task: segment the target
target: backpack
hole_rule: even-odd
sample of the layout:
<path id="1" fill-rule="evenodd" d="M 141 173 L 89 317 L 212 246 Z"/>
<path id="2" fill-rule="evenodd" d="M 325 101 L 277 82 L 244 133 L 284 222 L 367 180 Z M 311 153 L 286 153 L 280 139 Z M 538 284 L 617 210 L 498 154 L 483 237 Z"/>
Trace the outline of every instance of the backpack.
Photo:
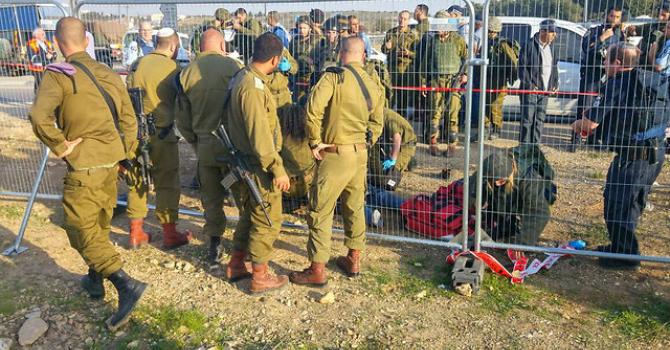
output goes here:
<path id="1" fill-rule="evenodd" d="M 462 206 L 463 198 L 463 180 L 459 180 L 453 182 L 446 187 L 442 186 L 432 195 L 421 194 L 409 199 L 402 203 L 400 208 L 405 226 L 407 230 L 432 238 L 448 238 L 461 233 L 463 222 L 463 210 Z M 473 234 L 475 222 L 474 215 L 470 215 L 470 219 L 468 220 L 469 234 Z"/>
<path id="2" fill-rule="evenodd" d="M 537 144 L 524 144 L 510 149 L 517 163 L 519 174 L 522 174 L 527 177 L 530 172 L 535 171 L 544 180 L 544 195 L 550 205 L 551 205 L 557 200 L 557 187 L 554 181 L 555 173 L 549 162 Z"/>

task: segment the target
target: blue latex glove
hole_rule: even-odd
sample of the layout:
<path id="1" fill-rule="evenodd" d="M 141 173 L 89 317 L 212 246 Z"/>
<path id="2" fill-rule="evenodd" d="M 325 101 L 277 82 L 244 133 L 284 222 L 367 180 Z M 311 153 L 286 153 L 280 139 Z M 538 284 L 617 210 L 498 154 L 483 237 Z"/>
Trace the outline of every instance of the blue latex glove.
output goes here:
<path id="1" fill-rule="evenodd" d="M 383 162 L 383 170 L 386 171 L 395 166 L 396 162 L 397 161 L 392 159 L 388 159 Z"/>
<path id="2" fill-rule="evenodd" d="M 285 73 L 287 72 L 291 69 L 291 65 L 286 57 L 282 57 L 279 64 L 278 63 L 278 68 L 280 72 Z"/>

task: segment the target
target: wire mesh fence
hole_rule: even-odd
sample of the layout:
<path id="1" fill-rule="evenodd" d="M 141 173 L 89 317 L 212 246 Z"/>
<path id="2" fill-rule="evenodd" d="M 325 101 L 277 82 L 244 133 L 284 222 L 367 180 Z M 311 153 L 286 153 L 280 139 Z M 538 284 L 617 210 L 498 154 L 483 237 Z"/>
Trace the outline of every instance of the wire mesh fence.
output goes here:
<path id="1" fill-rule="evenodd" d="M 670 180 L 665 163 L 665 139 L 668 110 L 660 91 L 650 86 L 660 86 L 667 68 L 665 25 L 669 13 L 662 1 L 623 2 L 609 1 L 517 1 L 486 2 L 491 11 L 459 1 L 429 1 L 422 4 L 404 1 L 294 2 L 261 1 L 248 3 L 144 2 L 123 4 L 100 1 L 80 2 L 75 11 L 93 37 L 95 57 L 125 77 L 132 62 L 153 47 L 157 29 L 167 25 L 177 30 L 182 45 L 177 58 L 183 68 L 197 59 L 202 31 L 218 27 L 226 38 L 229 55 L 248 63 L 254 38 L 268 30 L 283 36 L 290 68 L 280 73 L 287 83 L 274 91 L 285 146 L 280 152 L 296 190 L 284 197 L 285 220 L 292 225 L 304 225 L 310 182 L 318 165 L 311 157 L 304 133 L 305 105 L 309 92 L 327 68 L 338 65 L 338 43 L 344 36 L 360 36 L 366 44 L 366 71 L 379 77 L 386 101 L 383 133 L 369 151 L 365 214 L 369 231 L 392 237 L 437 244 L 447 243 L 464 228 L 472 235 L 477 231 L 476 209 L 481 205 L 481 228 L 495 243 L 485 240 L 482 245 L 534 251 L 565 247 L 567 242 L 583 238 L 593 250 L 600 245 L 603 252 L 667 257 L 669 227 L 667 213 Z M 31 77 L 10 77 L 3 73 L 2 106 L 0 124 L 7 132 L 0 139 L 6 164 L 0 187 L 5 192 L 28 192 L 39 161 L 40 148 L 33 138 L 26 115 L 33 97 Z M 182 208 L 201 210 L 197 185 L 197 158 L 188 143 L 180 143 Z M 637 47 L 640 82 L 614 80 L 625 72 L 608 75 L 608 68 L 630 66 L 629 47 L 609 48 L 618 42 Z M 62 164 L 52 161 L 40 193 L 58 193 Z M 584 117 L 601 124 L 595 129 L 586 123 L 576 134 L 571 123 Z M 468 84 L 475 90 L 470 103 L 466 102 Z M 232 201 L 225 208 L 226 214 L 236 215 Z"/>

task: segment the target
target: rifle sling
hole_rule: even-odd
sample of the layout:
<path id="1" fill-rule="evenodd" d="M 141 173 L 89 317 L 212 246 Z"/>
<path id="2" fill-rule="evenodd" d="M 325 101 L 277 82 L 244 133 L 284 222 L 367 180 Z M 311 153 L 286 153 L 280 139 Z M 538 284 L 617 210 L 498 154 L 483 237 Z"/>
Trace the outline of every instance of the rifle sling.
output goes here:
<path id="1" fill-rule="evenodd" d="M 371 97 L 369 91 L 365 85 L 363 81 L 361 76 L 356 72 L 354 68 L 349 65 L 345 65 L 344 67 L 352 73 L 356 79 L 360 87 L 367 104 L 368 112 L 372 112 L 373 108 Z"/>

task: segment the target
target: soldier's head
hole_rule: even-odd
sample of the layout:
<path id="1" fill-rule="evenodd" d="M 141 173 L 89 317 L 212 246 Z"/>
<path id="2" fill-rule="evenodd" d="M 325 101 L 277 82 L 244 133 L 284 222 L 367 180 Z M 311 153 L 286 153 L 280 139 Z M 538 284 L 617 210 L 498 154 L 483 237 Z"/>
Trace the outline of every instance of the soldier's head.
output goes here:
<path id="1" fill-rule="evenodd" d="M 340 52 L 339 52 L 341 63 L 344 65 L 357 62 L 358 63 L 364 63 L 365 59 L 365 45 L 362 39 L 356 36 L 352 36 L 346 38 L 341 41 Z"/>
<path id="2" fill-rule="evenodd" d="M 273 27 L 279 24 L 279 15 L 277 11 L 269 11 L 267 15 L 267 24 Z"/>
<path id="3" fill-rule="evenodd" d="M 254 42 L 252 58 L 252 66 L 266 74 L 270 74 L 273 72 L 280 62 L 283 49 L 283 43 L 276 35 L 270 32 L 266 32 L 258 37 Z"/>
<path id="4" fill-rule="evenodd" d="M 441 10 L 437 12 L 436 13 L 434 17 L 434 18 L 439 19 L 449 18 L 451 17 L 449 13 L 445 10 Z M 439 30 L 438 35 L 440 38 L 444 38 L 448 36 L 450 32 L 448 31 L 440 31 Z"/>
<path id="5" fill-rule="evenodd" d="M 555 39 L 557 34 L 556 23 L 553 19 L 546 19 L 541 22 L 540 21 L 539 39 L 544 45 L 552 43 Z"/>
<path id="6" fill-rule="evenodd" d="M 298 35 L 302 38 L 308 38 L 311 32 L 311 27 L 308 19 L 304 17 L 300 16 L 302 17 L 299 17 L 297 23 L 296 22 L 296 27 L 298 31 Z"/>
<path id="7" fill-rule="evenodd" d="M 153 28 L 150 21 L 141 21 L 138 27 L 138 32 L 140 37 L 146 42 L 152 42 Z"/>
<path id="8" fill-rule="evenodd" d="M 607 56 L 605 60 L 605 70 L 607 75 L 611 77 L 620 72 L 630 71 L 631 70 L 638 66 L 640 57 L 641 50 L 636 46 L 630 43 L 624 42 L 620 42 L 612 45 L 608 48 Z"/>
<path id="9" fill-rule="evenodd" d="M 398 16 L 398 26 L 403 29 L 409 27 L 410 13 L 408 10 L 404 10 L 400 12 Z"/>
<path id="10" fill-rule="evenodd" d="M 490 39 L 494 39 L 498 37 L 500 32 L 502 31 L 502 23 L 498 17 L 492 17 L 489 19 L 488 28 L 488 36 Z"/>
<path id="11" fill-rule="evenodd" d="M 156 51 L 161 52 L 167 55 L 173 59 L 175 59 L 177 55 L 180 45 L 180 41 L 178 36 L 175 30 L 171 28 L 162 28 L 157 32 L 156 39 Z"/>
<path id="12" fill-rule="evenodd" d="M 514 186 L 515 178 L 517 174 L 517 165 L 512 152 L 509 150 L 497 150 L 492 153 L 484 160 L 482 168 L 482 174 L 486 184 L 492 188 L 504 186 L 506 192 L 511 192 Z"/>
<path id="13" fill-rule="evenodd" d="M 353 15 L 349 15 L 347 18 L 349 26 L 349 32 L 354 35 L 358 34 L 360 31 L 360 21 L 357 16 Z"/>
<path id="14" fill-rule="evenodd" d="M 623 15 L 623 10 L 622 6 L 614 5 L 610 7 L 609 6 L 606 19 L 606 23 L 607 23 L 614 27 L 618 26 L 621 24 Z"/>
<path id="15" fill-rule="evenodd" d="M 214 16 L 216 20 L 220 22 L 222 24 L 230 20 L 231 15 L 230 14 L 228 10 L 224 8 L 218 8 L 215 12 Z"/>
<path id="16" fill-rule="evenodd" d="M 226 52 L 226 47 L 224 37 L 220 31 L 216 29 L 209 29 L 202 33 L 200 46 L 201 52 L 210 51 L 216 52 L 224 56 Z"/>
<path id="17" fill-rule="evenodd" d="M 46 39 L 46 35 L 45 30 L 40 27 L 38 27 L 33 30 L 32 35 L 33 38 L 40 41 L 44 41 Z"/>
<path id="18" fill-rule="evenodd" d="M 457 5 L 452 5 L 447 10 L 452 18 L 461 18 L 466 13 L 465 8 L 462 7 Z"/>
<path id="19" fill-rule="evenodd" d="M 333 43 L 337 41 L 339 37 L 338 26 L 334 23 L 327 23 L 324 27 L 326 38 L 328 42 Z"/>
<path id="20" fill-rule="evenodd" d="M 234 13 L 235 16 L 239 22 L 245 22 L 247 18 L 247 11 L 243 8 L 238 8 Z"/>
<path id="21" fill-rule="evenodd" d="M 88 44 L 88 40 L 85 33 L 85 26 L 79 19 L 72 17 L 63 17 L 57 22 L 55 35 L 60 49 L 64 56 L 67 57 L 75 53 L 85 51 Z"/>
<path id="22" fill-rule="evenodd" d="M 311 22 L 312 25 L 317 28 L 320 28 L 323 23 L 325 19 L 325 14 L 322 10 L 318 9 L 311 9 L 309 14 L 309 18 Z"/>
<path id="23" fill-rule="evenodd" d="M 657 19 L 660 21 L 665 22 L 670 21 L 670 4 L 666 3 L 662 5 L 661 5 L 659 9 Z"/>
<path id="24" fill-rule="evenodd" d="M 425 4 L 421 4 L 417 5 L 414 11 L 414 16 L 415 20 L 420 21 L 428 17 L 429 11 L 429 7 Z"/>

